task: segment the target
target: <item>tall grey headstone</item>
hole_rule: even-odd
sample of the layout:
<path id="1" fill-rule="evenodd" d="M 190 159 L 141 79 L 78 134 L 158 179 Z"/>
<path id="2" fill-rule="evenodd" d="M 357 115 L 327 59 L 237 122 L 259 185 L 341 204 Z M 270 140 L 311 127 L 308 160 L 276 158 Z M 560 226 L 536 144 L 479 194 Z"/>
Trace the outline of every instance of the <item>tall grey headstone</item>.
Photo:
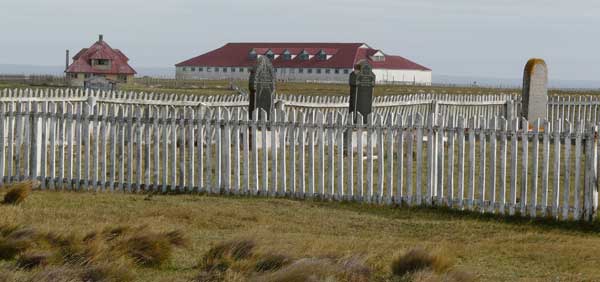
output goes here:
<path id="1" fill-rule="evenodd" d="M 548 73 L 547 66 L 544 60 L 542 59 L 533 58 L 528 61 L 524 69 L 522 97 L 522 116 L 531 121 L 541 118 L 543 119 L 547 118 L 547 114 L 548 92 L 547 88 L 548 80 Z"/>
<path id="2" fill-rule="evenodd" d="M 261 56 L 257 58 L 257 62 L 251 71 L 249 79 L 249 112 L 250 118 L 252 118 L 252 114 L 256 108 L 263 109 L 269 114 L 272 110 L 274 93 L 275 91 L 275 73 L 271 62 L 267 57 Z"/>
<path id="3" fill-rule="evenodd" d="M 365 117 L 372 112 L 373 95 L 373 91 L 375 83 L 375 75 L 373 72 L 371 67 L 365 59 L 357 63 L 354 70 L 349 77 L 350 92 L 349 107 L 349 112 L 354 114 L 354 123 L 357 123 L 357 112 L 361 114 Z"/>

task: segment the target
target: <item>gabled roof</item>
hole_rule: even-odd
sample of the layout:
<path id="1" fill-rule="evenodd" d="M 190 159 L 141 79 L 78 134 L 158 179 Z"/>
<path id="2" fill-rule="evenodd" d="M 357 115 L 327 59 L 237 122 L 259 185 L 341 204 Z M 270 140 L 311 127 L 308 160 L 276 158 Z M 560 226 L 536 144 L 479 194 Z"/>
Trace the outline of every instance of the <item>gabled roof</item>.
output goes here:
<path id="1" fill-rule="evenodd" d="M 275 68 L 353 68 L 358 61 L 365 59 L 375 68 L 386 69 L 395 69 L 418 70 L 429 71 L 430 69 L 402 57 L 396 56 L 386 55 L 384 61 L 372 61 L 369 57 L 380 50 L 374 49 L 363 43 L 262 43 L 228 43 L 222 47 L 180 63 L 176 64 L 177 67 L 188 66 L 239 67 L 249 67 L 254 65 L 256 61 L 249 58 L 248 54 L 251 50 L 255 50 L 258 55 L 264 55 L 270 50 L 277 55 L 282 55 L 285 50 L 289 51 L 292 55 L 296 55 L 292 60 L 284 60 L 283 56 L 279 56 L 272 61 Z M 301 60 L 298 55 L 304 51 L 313 56 L 308 60 Z M 322 51 L 328 55 L 328 60 L 319 60 L 315 55 Z"/>
<path id="2" fill-rule="evenodd" d="M 67 68 L 66 73 L 83 73 L 106 74 L 125 74 L 127 75 L 136 74 L 136 72 L 128 63 L 129 59 L 120 50 L 111 48 L 103 39 L 95 42 L 90 48 L 84 48 L 73 57 L 73 63 Z M 111 68 L 106 70 L 96 69 L 91 66 L 90 61 L 93 59 L 106 59 L 111 60 Z"/>

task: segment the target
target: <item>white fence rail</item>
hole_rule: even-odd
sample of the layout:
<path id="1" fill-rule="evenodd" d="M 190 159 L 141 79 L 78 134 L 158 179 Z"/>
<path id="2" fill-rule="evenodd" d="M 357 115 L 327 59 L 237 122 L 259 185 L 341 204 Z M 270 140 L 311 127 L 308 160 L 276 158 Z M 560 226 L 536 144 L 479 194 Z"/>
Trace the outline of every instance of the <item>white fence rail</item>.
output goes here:
<path id="1" fill-rule="evenodd" d="M 600 98 L 596 96 L 550 96 L 548 102 L 548 117 L 554 119 L 584 120 L 596 123 L 600 123 Z"/>
<path id="2" fill-rule="evenodd" d="M 77 89 L 4 89 L 0 98 L 0 102 L 69 102 L 74 104 L 87 103 L 133 105 L 145 105 L 173 107 L 222 107 L 231 109 L 248 107 L 248 97 L 244 95 L 212 95 L 174 94 L 131 92 L 116 91 L 112 92 L 96 91 Z M 520 116 L 520 98 L 512 94 L 466 95 L 432 94 L 413 94 L 411 95 L 377 96 L 373 100 L 373 111 L 384 116 L 394 113 L 402 115 L 405 122 L 408 116 L 419 113 L 425 117 L 425 123 L 431 113 L 444 116 L 446 119 L 450 116 L 477 117 L 483 116 L 488 119 L 494 116 L 503 116 L 509 119 Z M 277 94 L 274 98 L 275 103 L 289 114 L 295 111 L 304 111 L 308 116 L 318 111 L 324 114 L 341 112 L 344 116 L 348 113 L 349 96 L 288 95 Z"/>
<path id="3" fill-rule="evenodd" d="M 427 120 L 418 112 L 405 120 L 401 115 L 370 115 L 356 125 L 346 123 L 353 120 L 338 113 L 333 113 L 273 112 L 271 121 L 265 120 L 265 114 L 254 114 L 255 120 L 249 120 L 245 109 L 175 108 L 148 106 L 122 106 L 114 104 L 99 104 L 91 108 L 86 103 L 21 102 L 2 104 L 0 108 L 0 179 L 3 183 L 32 178 L 41 180 L 41 189 L 112 191 L 204 192 L 215 193 L 319 198 L 411 206 L 434 205 L 491 213 L 536 217 L 546 216 L 558 219 L 590 220 L 595 217 L 598 203 L 598 131 L 596 126 L 582 123 L 534 121 L 533 125 L 523 119 L 507 120 L 503 118 L 482 119 L 455 117 L 444 119 L 431 114 Z"/>

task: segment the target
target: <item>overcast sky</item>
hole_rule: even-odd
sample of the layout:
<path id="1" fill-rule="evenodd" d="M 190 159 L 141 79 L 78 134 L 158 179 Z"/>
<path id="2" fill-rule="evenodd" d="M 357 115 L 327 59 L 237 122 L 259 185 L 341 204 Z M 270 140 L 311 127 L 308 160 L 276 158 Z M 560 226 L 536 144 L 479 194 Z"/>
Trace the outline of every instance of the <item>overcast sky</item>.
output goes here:
<path id="1" fill-rule="evenodd" d="M 71 0 L 0 0 L 0 64 L 64 65 L 64 49 L 70 49 L 73 54 L 97 40 L 97 35 L 102 32 L 106 41 L 125 52 L 134 67 L 170 67 L 179 62 L 219 47 L 228 42 L 265 41 L 364 42 L 389 54 L 400 55 L 431 68 L 436 74 L 515 78 L 520 77 L 525 61 L 531 57 L 542 57 L 548 62 L 551 79 L 600 80 L 600 1 L 590 0 L 551 1 L 547 0 L 411 0 L 311 0 L 293 1 L 271 0 L 113 0 L 93 1 Z"/>

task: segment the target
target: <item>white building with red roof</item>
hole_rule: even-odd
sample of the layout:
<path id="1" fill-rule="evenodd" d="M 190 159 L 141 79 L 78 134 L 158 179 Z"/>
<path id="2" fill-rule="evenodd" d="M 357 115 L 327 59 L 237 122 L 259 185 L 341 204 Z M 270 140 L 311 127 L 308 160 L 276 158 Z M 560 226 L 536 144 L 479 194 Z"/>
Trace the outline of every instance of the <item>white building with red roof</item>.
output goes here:
<path id="1" fill-rule="evenodd" d="M 103 40 L 103 36 L 99 34 L 99 39 L 90 48 L 84 48 L 73 57 L 73 63 L 69 64 L 65 72 L 70 79 L 71 86 L 83 86 L 86 79 L 93 77 L 103 77 L 110 81 L 117 83 L 129 83 L 137 72 L 128 64 L 129 58 L 118 49 L 113 49 L 107 42 Z"/>
<path id="2" fill-rule="evenodd" d="M 426 67 L 399 56 L 389 55 L 364 43 L 228 43 L 222 47 L 180 63 L 176 64 L 176 77 L 182 79 L 248 79 L 248 74 L 258 56 L 267 56 L 272 60 L 278 80 L 305 82 L 347 82 L 349 74 L 357 62 L 361 60 L 367 60 L 371 65 L 376 76 L 377 83 L 398 83 L 430 85 L 432 80 L 432 70 Z"/>

